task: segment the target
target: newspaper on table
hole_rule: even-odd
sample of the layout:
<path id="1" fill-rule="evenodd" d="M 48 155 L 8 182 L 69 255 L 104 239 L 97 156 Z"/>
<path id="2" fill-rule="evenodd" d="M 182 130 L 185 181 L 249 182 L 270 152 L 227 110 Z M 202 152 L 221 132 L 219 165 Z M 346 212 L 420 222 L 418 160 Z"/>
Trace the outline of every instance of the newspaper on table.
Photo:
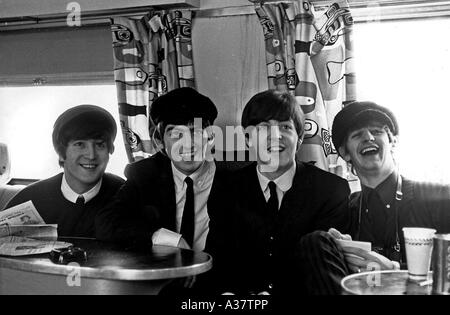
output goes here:
<path id="1" fill-rule="evenodd" d="M 0 238 L 0 255 L 11 256 L 20 256 L 41 254 L 48 253 L 57 248 L 66 248 L 72 246 L 72 244 L 64 242 L 52 241 L 42 241 L 29 238 L 20 237 L 14 236 Z"/>
<path id="2" fill-rule="evenodd" d="M 42 218 L 39 214 L 31 200 L 26 202 L 18 205 L 0 212 L 0 226 L 11 225 L 21 225 L 42 224 L 46 224 Z"/>
<path id="3" fill-rule="evenodd" d="M 42 224 L 38 225 L 6 225 L 0 226 L 0 238 L 10 236 L 15 236 L 31 238 L 41 240 L 56 241 L 58 237 L 57 232 L 57 224 L 50 225 Z"/>
<path id="4" fill-rule="evenodd" d="M 30 200 L 24 203 L 0 212 L 0 255 L 13 256 L 33 255 L 51 252 L 54 248 L 65 248 L 73 245 L 65 242 L 57 242 L 57 225 L 53 224 L 46 224 Z"/>

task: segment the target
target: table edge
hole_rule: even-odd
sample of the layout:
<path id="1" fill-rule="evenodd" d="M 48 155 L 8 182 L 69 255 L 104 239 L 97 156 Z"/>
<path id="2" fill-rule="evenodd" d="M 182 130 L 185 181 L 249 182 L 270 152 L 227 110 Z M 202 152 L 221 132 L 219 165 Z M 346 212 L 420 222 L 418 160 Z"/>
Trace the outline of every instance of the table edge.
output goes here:
<path id="1" fill-rule="evenodd" d="M 204 262 L 188 266 L 173 268 L 166 268 L 149 270 L 129 269 L 100 268 L 84 267 L 76 264 L 62 265 L 54 264 L 50 262 L 47 264 L 38 264 L 16 259 L 19 257 L 14 257 L 0 256 L 0 269 L 11 269 L 26 272 L 30 272 L 43 274 L 67 276 L 79 272 L 81 277 L 96 279 L 115 280 L 137 281 L 156 280 L 179 278 L 197 275 L 209 271 L 212 267 L 213 258 L 208 253 L 202 252 L 207 256 L 208 260 Z"/>
<path id="2" fill-rule="evenodd" d="M 358 292 L 356 292 L 351 290 L 345 286 L 344 282 L 351 279 L 359 277 L 368 276 L 381 273 L 408 273 L 408 270 L 376 270 L 374 271 L 369 271 L 358 273 L 351 274 L 343 278 L 340 283 L 342 289 L 345 293 L 353 295 L 362 295 Z"/>

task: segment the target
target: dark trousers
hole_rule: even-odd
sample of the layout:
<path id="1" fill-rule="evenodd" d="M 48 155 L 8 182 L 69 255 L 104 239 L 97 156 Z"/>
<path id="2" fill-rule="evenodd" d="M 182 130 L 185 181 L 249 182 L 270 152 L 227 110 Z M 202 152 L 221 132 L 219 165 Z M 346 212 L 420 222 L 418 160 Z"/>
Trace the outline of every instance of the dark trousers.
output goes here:
<path id="1" fill-rule="evenodd" d="M 295 256 L 298 262 L 302 279 L 298 279 L 304 284 L 304 294 L 309 295 L 337 295 L 342 293 L 340 282 L 346 276 L 350 274 L 349 269 L 346 264 L 345 258 L 343 254 L 337 246 L 333 238 L 327 232 L 317 231 L 306 235 L 300 239 L 299 245 L 296 249 Z"/>
<path id="2" fill-rule="evenodd" d="M 337 246 L 335 241 L 328 233 L 321 231 L 316 231 L 302 237 L 294 250 L 295 270 L 290 271 L 291 283 L 297 283 L 296 287 L 288 286 L 280 286 L 271 293 L 279 299 L 288 301 L 291 297 L 297 297 L 307 295 L 338 295 L 342 293 L 340 282 L 346 276 L 350 274 L 343 254 Z M 182 285 L 184 279 L 174 281 L 163 289 L 160 294 L 162 295 L 177 296 L 216 295 L 228 290 L 214 290 L 214 285 L 211 285 L 211 281 L 206 281 L 208 274 L 200 275 L 198 281 L 193 289 L 185 289 Z M 206 283 L 210 284 L 205 286 Z"/>

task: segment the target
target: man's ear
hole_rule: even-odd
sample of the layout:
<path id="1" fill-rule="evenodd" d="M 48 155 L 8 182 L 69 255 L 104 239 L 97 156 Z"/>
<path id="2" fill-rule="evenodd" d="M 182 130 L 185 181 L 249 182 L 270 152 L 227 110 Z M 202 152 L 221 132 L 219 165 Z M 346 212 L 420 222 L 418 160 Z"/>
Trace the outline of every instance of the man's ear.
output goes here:
<path id="1" fill-rule="evenodd" d="M 350 156 L 347 151 L 346 151 L 344 146 L 340 146 L 338 150 L 340 155 L 342 156 L 342 157 L 347 163 L 350 162 L 351 159 Z"/>
<path id="2" fill-rule="evenodd" d="M 161 152 L 164 151 L 165 147 L 164 140 L 164 134 L 161 134 L 161 128 L 162 130 L 160 123 L 154 129 L 152 133 L 152 139 L 153 145 L 155 149 L 157 152 Z"/>
<path id="3" fill-rule="evenodd" d="M 391 146 L 391 147 L 390 151 L 393 156 L 395 153 L 396 147 L 398 142 L 398 138 L 392 134 L 391 133 L 389 138 Z"/>
<path id="4" fill-rule="evenodd" d="M 398 137 L 391 134 L 390 141 L 392 143 L 392 147 L 395 148 L 397 145 L 398 141 Z"/>
<path id="5" fill-rule="evenodd" d="M 112 143 L 109 151 L 109 153 L 112 155 L 114 153 L 115 149 L 114 143 L 113 145 Z"/>
<path id="6" fill-rule="evenodd" d="M 214 144 L 215 139 L 215 135 L 214 131 L 207 127 L 204 132 L 206 132 L 206 135 L 207 143 L 210 147 L 211 146 Z"/>
<path id="7" fill-rule="evenodd" d="M 252 148 L 252 143 L 250 135 L 247 133 L 245 133 L 245 142 L 248 149 L 250 149 L 251 146 Z"/>
<path id="8" fill-rule="evenodd" d="M 299 138 L 297 142 L 296 152 L 297 152 L 299 151 L 301 146 L 303 142 L 303 138 Z"/>
<path id="9" fill-rule="evenodd" d="M 58 163 L 60 167 L 64 167 L 65 158 L 58 154 Z"/>

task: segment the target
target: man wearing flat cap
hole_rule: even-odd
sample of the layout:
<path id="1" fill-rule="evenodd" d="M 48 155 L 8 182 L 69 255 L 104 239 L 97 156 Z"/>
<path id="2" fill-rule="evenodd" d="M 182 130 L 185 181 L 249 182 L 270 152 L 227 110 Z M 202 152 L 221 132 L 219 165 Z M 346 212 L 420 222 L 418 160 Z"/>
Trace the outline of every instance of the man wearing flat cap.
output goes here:
<path id="1" fill-rule="evenodd" d="M 191 88 L 178 88 L 156 99 L 151 108 L 150 113 L 151 118 L 156 127 L 153 136 L 155 144 L 160 151 L 149 158 L 138 161 L 128 165 L 125 171 L 127 181 L 109 206 L 103 210 L 97 221 L 97 235 L 100 239 L 124 242 L 139 245 L 155 244 L 179 247 L 202 251 L 210 241 L 209 232 L 213 228 L 211 220 L 215 210 L 222 205 L 223 194 L 227 189 L 220 172 L 216 171 L 215 162 L 206 160 L 206 151 L 212 140 L 205 128 L 212 125 L 217 116 L 217 108 L 210 99 Z"/>
<path id="2" fill-rule="evenodd" d="M 388 109 L 372 102 L 353 102 L 344 107 L 335 117 L 332 129 L 333 142 L 341 157 L 350 164 L 361 182 L 362 191 L 351 194 L 349 204 L 352 214 L 351 235 L 344 235 L 334 228 L 327 233 L 317 232 L 310 235 L 311 247 L 317 248 L 309 258 L 310 273 L 312 277 L 319 274 L 323 276 L 315 278 L 315 293 L 326 294 L 340 294 L 340 280 L 349 273 L 375 270 L 406 269 L 406 259 L 402 227 L 426 227 L 436 229 L 438 233 L 450 233 L 450 186 L 413 181 L 399 174 L 394 155 L 399 129 L 397 121 L 393 113 Z M 351 247 L 337 247 L 332 239 L 354 240 L 371 242 L 372 251 Z M 321 258 L 325 251 L 328 255 L 328 263 Z"/>
<path id="3" fill-rule="evenodd" d="M 69 237 L 95 237 L 95 218 L 98 210 L 104 207 L 124 182 L 121 178 L 105 172 L 109 159 L 109 155 L 115 150 L 113 144 L 117 131 L 116 123 L 110 113 L 100 107 L 92 105 L 79 105 L 66 111 L 59 116 L 54 125 L 52 137 L 54 147 L 59 159 L 59 164 L 64 171 L 56 176 L 31 184 L 18 193 L 8 204 L 8 208 L 22 203 L 31 200 L 44 221 L 48 224 L 58 224 L 58 235 Z"/>
<path id="4" fill-rule="evenodd" d="M 173 90 L 155 100 L 150 110 L 150 115 L 155 127 L 153 138 L 155 145 L 160 151 L 149 158 L 135 162 L 127 166 L 125 170 L 127 181 L 112 201 L 99 215 L 97 221 L 97 238 L 104 240 L 118 242 L 137 247 L 147 247 L 152 244 L 192 249 L 196 251 L 206 251 L 216 259 L 220 254 L 214 250 L 222 247 L 223 241 L 222 235 L 229 226 L 223 210 L 230 196 L 226 196 L 228 187 L 226 174 L 216 169 L 215 162 L 207 159 L 207 152 L 212 142 L 212 135 L 207 132 L 207 127 L 212 125 L 218 114 L 216 107 L 210 99 L 191 88 L 186 87 Z"/>

